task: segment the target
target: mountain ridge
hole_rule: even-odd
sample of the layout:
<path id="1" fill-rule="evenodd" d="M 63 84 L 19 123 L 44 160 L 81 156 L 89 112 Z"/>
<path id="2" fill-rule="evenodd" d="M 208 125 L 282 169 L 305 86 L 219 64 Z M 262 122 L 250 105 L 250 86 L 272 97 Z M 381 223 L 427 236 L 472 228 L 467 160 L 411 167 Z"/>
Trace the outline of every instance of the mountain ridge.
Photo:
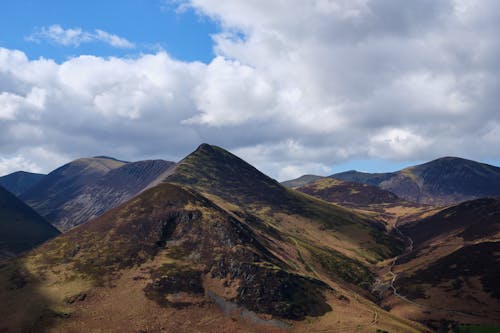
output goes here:
<path id="1" fill-rule="evenodd" d="M 350 171 L 329 176 L 333 178 L 379 186 L 381 188 L 392 192 L 404 199 L 418 203 L 440 205 L 456 204 L 462 201 L 491 196 L 500 196 L 500 167 L 456 157 L 443 157 L 425 163 L 403 169 L 399 171 L 387 173 L 363 173 L 355 171 Z"/>
<path id="2" fill-rule="evenodd" d="M 10 192 L 18 196 L 33 186 L 42 179 L 42 178 L 47 175 L 43 174 L 35 173 L 23 171 L 17 171 L 1 177 L 0 178 L 0 186 L 2 186 Z"/>

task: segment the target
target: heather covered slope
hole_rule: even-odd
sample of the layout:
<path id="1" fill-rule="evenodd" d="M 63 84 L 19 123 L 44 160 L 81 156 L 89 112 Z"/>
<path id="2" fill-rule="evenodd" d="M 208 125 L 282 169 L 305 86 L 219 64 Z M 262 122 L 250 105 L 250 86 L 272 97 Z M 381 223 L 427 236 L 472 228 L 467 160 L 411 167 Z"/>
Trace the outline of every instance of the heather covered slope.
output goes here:
<path id="1" fill-rule="evenodd" d="M 67 230 L 102 214 L 108 210 L 128 200 L 143 190 L 159 176 L 174 164 L 172 161 L 154 160 L 134 162 L 124 162 L 106 157 L 97 157 L 76 160 L 50 173 L 35 186 L 23 194 L 22 198 L 50 222 L 62 230 Z"/>
<path id="2" fill-rule="evenodd" d="M 11 193 L 0 187 L 0 257 L 14 255 L 28 250 L 45 241 L 58 235 L 59 231 L 52 226 L 28 206 Z"/>
<path id="3" fill-rule="evenodd" d="M 250 226 L 257 218 L 234 216 L 192 189 L 166 183 L 145 191 L 136 197 L 99 217 L 60 236 L 22 257 L 0 268 L 0 300 L 4 306 L 0 310 L 0 328 L 8 331 L 25 330 L 86 332 L 99 329 L 112 332 L 165 331 L 245 332 L 318 331 L 340 326 L 350 330 L 355 327 L 362 332 L 371 332 L 375 327 L 393 331 L 422 332 L 423 328 L 414 323 L 390 317 L 372 303 L 320 273 L 318 259 L 311 259 L 307 270 L 301 260 L 300 246 L 289 245 L 279 234 L 252 230 Z M 347 260 L 344 264 L 363 270 L 361 264 Z M 304 251 L 303 256 L 310 256 Z"/>
<path id="4" fill-rule="evenodd" d="M 498 283 L 500 276 L 500 199 L 475 199 L 443 210 L 424 219 L 403 225 L 400 230 L 411 239 L 413 245 L 411 251 L 399 259 L 394 269 L 399 275 L 395 283 L 399 293 L 415 301 L 423 307 L 414 315 L 421 319 L 438 320 L 445 315 L 459 322 L 495 323 L 500 324 L 498 320 L 500 312 L 500 291 Z M 389 298 L 386 302 L 393 302 L 394 298 Z"/>
<path id="5" fill-rule="evenodd" d="M 44 174 L 33 173 L 29 172 L 22 171 L 19 171 L 0 177 L 0 185 L 6 189 L 10 192 L 18 196 L 33 186 L 45 176 Z"/>
<path id="6" fill-rule="evenodd" d="M 452 204 L 481 197 L 500 196 L 500 168 L 491 165 L 454 157 L 444 157 L 419 165 L 407 168 L 397 172 L 381 174 L 368 174 L 354 171 L 331 175 L 333 178 L 379 186 L 383 189 L 393 192 L 400 197 L 413 202 L 436 205 L 443 205 Z"/>

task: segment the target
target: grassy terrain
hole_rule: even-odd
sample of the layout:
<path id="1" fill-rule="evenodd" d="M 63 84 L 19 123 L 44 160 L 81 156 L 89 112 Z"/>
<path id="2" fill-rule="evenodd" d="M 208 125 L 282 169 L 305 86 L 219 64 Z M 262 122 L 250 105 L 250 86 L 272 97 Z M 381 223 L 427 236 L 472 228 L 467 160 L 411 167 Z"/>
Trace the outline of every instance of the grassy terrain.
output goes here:
<path id="1" fill-rule="evenodd" d="M 458 333 L 496 333 L 500 332 L 500 326 L 485 325 L 461 324 L 456 331 Z"/>

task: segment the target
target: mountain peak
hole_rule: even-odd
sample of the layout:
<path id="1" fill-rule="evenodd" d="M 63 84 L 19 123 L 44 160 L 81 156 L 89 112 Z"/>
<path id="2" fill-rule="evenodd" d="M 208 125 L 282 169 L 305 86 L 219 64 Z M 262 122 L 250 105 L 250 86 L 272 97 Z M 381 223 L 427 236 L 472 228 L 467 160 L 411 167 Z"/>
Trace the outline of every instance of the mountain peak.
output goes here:
<path id="1" fill-rule="evenodd" d="M 275 180 L 267 176 L 245 161 L 222 148 L 212 145 L 202 144 L 192 153 L 178 163 L 173 173 L 166 178 L 166 181 L 195 187 L 203 191 L 217 195 L 227 199 L 230 197 L 236 200 L 236 197 L 257 199 L 259 201 L 265 197 L 271 200 L 273 196 L 277 191 L 281 193 L 286 190 Z"/>

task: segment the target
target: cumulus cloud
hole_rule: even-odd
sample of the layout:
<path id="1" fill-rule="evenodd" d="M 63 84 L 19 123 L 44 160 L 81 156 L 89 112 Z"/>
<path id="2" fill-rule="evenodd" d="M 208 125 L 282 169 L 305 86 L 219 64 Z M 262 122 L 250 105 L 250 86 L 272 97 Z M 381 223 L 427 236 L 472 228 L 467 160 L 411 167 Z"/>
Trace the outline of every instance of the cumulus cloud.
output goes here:
<path id="1" fill-rule="evenodd" d="M 39 42 L 46 40 L 58 44 L 77 47 L 82 43 L 97 42 L 103 42 L 113 47 L 130 49 L 135 47 L 135 45 L 126 39 L 122 37 L 97 29 L 93 32 L 84 31 L 80 28 L 71 28 L 65 29 L 59 25 L 55 24 L 48 27 L 37 28 L 32 34 L 26 37 L 27 40 L 35 42 Z"/>
<path id="2" fill-rule="evenodd" d="M 20 156 L 46 172 L 62 159 L 105 154 L 128 160 L 159 157 L 177 159 L 190 152 L 201 142 L 210 142 L 230 149 L 272 176 L 283 180 L 305 173 L 329 174 L 337 171 L 334 166 L 353 159 L 381 158 L 394 161 L 425 160 L 444 155 L 456 155 L 477 159 L 500 160 L 500 114 L 498 110 L 500 81 L 500 6 L 494 1 L 453 0 L 401 2 L 397 0 L 289 0 L 285 1 L 175 0 L 181 11 L 192 10 L 220 23 L 221 32 L 213 36 L 216 57 L 207 64 L 172 59 L 165 51 L 129 58 L 78 56 L 61 63 L 48 59 L 29 60 L 22 51 L 0 49 L 0 145 L 4 158 Z M 120 44 L 111 34 L 59 28 L 53 29 L 60 43 L 71 45 L 97 40 Z M 59 158 L 45 158 L 50 153 Z"/>

